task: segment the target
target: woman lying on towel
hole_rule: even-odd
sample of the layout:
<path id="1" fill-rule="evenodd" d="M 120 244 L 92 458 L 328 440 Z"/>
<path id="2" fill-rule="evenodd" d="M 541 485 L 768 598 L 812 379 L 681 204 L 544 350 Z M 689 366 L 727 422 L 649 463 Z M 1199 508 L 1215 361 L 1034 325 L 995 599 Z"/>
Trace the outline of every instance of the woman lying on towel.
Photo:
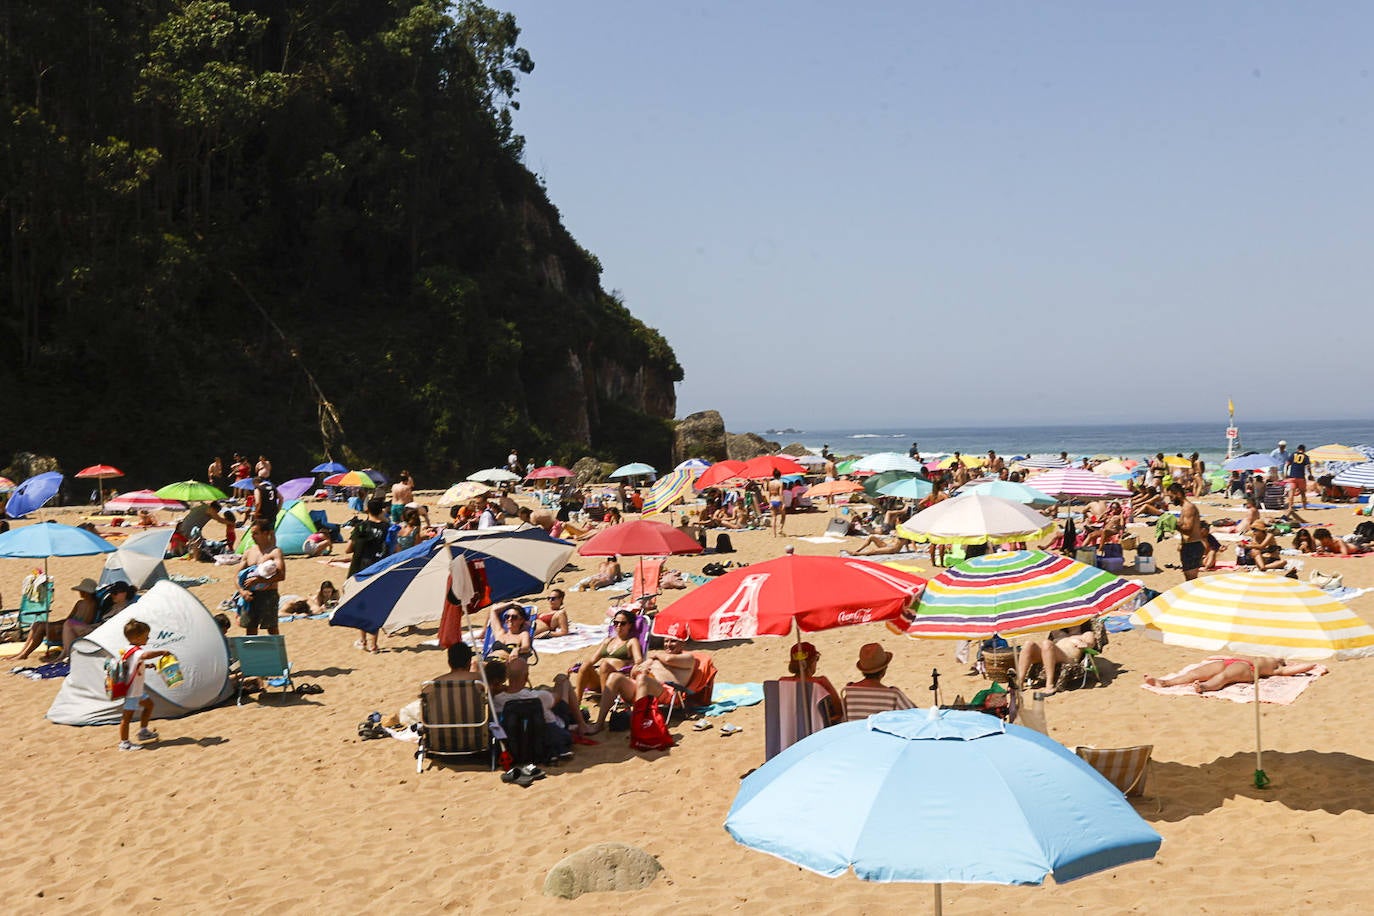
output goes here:
<path id="1" fill-rule="evenodd" d="M 623 576 L 617 557 L 607 557 L 599 566 L 597 572 L 581 580 L 572 587 L 573 591 L 593 590 L 614 584 Z"/>
<path id="2" fill-rule="evenodd" d="M 1157 687 L 1167 687 L 1191 684 L 1197 693 L 1214 692 L 1231 684 L 1252 682 L 1256 674 L 1261 678 L 1276 676 L 1293 676 L 1306 673 L 1315 668 L 1315 664 L 1289 665 L 1285 659 L 1272 657 L 1257 657 L 1252 660 L 1242 658 L 1224 657 L 1210 660 L 1191 671 L 1168 678 L 1160 678 L 1144 675 L 1145 684 Z"/>

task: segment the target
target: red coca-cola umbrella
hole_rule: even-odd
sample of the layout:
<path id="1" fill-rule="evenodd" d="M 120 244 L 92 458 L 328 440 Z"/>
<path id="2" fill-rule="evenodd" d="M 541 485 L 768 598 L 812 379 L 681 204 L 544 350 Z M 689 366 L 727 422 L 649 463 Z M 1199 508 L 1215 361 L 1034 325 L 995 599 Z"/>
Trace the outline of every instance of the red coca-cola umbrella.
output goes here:
<path id="1" fill-rule="evenodd" d="M 692 640 L 712 641 L 769 635 L 782 637 L 800 631 L 812 632 L 842 626 L 897 619 L 925 586 L 925 578 L 860 558 L 789 555 L 728 572 L 688 593 L 661 611 L 654 622 L 654 633 L 666 634 L 673 625 L 684 626 Z"/>
<path id="2" fill-rule="evenodd" d="M 678 528 L 655 521 L 635 520 L 610 526 L 598 532 L 578 548 L 579 554 L 586 556 L 659 556 L 700 553 L 703 548 L 696 540 Z"/>
<path id="3" fill-rule="evenodd" d="M 744 462 L 726 459 L 718 462 L 703 471 L 693 482 L 694 489 L 701 490 L 715 486 L 719 486 L 737 477 L 740 471 L 744 466 Z"/>
<path id="4" fill-rule="evenodd" d="M 806 470 L 803 466 L 789 457 L 781 455 L 763 455 L 749 460 L 739 472 L 739 476 L 749 479 L 760 479 L 772 477 L 775 471 L 784 475 L 805 474 Z"/>

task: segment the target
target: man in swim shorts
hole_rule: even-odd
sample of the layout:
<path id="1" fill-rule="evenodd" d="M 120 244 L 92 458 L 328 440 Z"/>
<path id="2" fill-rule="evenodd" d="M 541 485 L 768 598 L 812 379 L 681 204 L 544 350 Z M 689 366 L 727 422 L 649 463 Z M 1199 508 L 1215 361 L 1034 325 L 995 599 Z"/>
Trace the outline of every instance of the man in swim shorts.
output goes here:
<path id="1" fill-rule="evenodd" d="M 1185 579 L 1190 581 L 1197 578 L 1202 567 L 1206 547 L 1202 530 L 1199 510 L 1188 498 L 1182 485 L 1178 483 L 1170 484 L 1168 492 L 1174 505 L 1180 507 L 1180 518 L 1177 529 L 1182 539 L 1180 550 L 1180 564 L 1183 570 Z"/>

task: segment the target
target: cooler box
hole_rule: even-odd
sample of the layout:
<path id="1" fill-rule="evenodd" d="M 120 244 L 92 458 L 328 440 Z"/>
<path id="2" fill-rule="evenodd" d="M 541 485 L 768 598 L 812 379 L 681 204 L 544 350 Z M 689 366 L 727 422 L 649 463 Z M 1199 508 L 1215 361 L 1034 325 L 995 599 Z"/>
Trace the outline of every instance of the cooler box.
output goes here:
<path id="1" fill-rule="evenodd" d="M 1126 562 L 1120 557 L 1109 557 L 1099 553 L 1097 556 L 1097 569 L 1104 569 L 1108 572 L 1115 573 L 1121 572 L 1121 567 L 1125 566 Z"/>
<path id="2" fill-rule="evenodd" d="M 1097 556 L 1095 547 L 1082 547 L 1075 550 L 1075 559 L 1079 562 L 1089 565 L 1095 565 Z"/>
<path id="3" fill-rule="evenodd" d="M 1135 572 L 1143 574 L 1151 574 L 1157 572 L 1157 568 L 1154 556 L 1150 555 L 1146 556 L 1137 554 L 1135 561 Z"/>

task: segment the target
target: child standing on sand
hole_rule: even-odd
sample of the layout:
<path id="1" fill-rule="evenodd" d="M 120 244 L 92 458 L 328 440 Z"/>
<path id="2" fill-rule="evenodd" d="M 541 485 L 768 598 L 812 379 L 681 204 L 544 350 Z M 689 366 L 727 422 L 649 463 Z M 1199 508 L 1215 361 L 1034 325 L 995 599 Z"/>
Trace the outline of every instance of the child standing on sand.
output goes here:
<path id="1" fill-rule="evenodd" d="M 149 728 L 153 707 L 153 701 L 145 695 L 144 666 L 153 659 L 169 655 L 166 650 L 150 650 L 145 648 L 150 634 L 149 624 L 132 618 L 124 625 L 124 634 L 131 646 L 124 654 L 129 678 L 129 687 L 124 699 L 120 727 L 119 751 L 142 750 L 142 745 L 130 741 L 129 732 L 135 710 L 141 710 L 140 729 L 137 737 L 140 742 L 155 740 L 159 735 Z"/>

